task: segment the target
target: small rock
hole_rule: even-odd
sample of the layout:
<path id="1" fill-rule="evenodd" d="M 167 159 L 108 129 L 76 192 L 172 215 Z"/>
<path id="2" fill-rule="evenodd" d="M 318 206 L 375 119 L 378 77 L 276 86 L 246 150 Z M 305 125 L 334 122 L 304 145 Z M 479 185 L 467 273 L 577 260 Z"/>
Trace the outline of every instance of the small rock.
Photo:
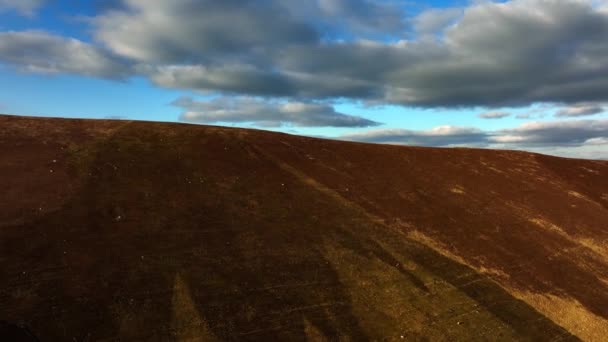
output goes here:
<path id="1" fill-rule="evenodd" d="M 457 325 L 461 325 L 464 323 L 460 321 L 459 322 L 458 320 Z"/>

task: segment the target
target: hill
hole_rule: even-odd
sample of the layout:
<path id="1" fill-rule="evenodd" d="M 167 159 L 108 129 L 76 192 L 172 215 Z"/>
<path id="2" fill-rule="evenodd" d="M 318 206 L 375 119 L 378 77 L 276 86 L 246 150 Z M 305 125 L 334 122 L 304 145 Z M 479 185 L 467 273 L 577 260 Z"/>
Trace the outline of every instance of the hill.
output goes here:
<path id="1" fill-rule="evenodd" d="M 0 116 L 0 319 L 28 326 L 42 341 L 67 340 L 322 340 L 326 339 L 466 341 L 477 340 L 601 340 L 608 336 L 608 162 L 559 158 L 523 152 L 390 146 L 324 140 L 253 130 L 148 122 L 52 119 Z"/>

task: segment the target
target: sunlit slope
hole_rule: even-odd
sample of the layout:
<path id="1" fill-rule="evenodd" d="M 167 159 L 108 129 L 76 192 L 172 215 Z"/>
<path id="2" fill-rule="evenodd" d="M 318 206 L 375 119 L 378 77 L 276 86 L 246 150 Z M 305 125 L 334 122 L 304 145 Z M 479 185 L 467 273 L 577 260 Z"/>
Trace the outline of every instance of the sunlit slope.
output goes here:
<path id="1" fill-rule="evenodd" d="M 608 335 L 608 163 L 557 158 L 518 152 L 460 149 L 436 149 L 372 145 L 313 139 L 259 131 L 158 123 L 20 118 L 1 116 L 0 129 L 0 319 L 24 323 L 43 340 L 317 340 L 330 339 L 485 340 L 599 340 Z"/>

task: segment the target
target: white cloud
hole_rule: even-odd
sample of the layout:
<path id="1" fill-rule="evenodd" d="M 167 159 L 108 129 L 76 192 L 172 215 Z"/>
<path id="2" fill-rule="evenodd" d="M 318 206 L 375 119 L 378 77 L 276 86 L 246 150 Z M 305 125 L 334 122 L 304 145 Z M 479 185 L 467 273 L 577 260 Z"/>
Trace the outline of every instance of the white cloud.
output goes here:
<path id="1" fill-rule="evenodd" d="M 0 62 L 8 63 L 15 66 L 22 71 L 42 73 L 65 73 L 113 79 L 121 79 L 130 75 L 131 70 L 129 65 L 119 58 L 115 57 L 99 48 L 75 39 L 66 38 L 39 31 L 10 32 L 0 32 Z"/>
<path id="2" fill-rule="evenodd" d="M 598 138 L 592 138 L 585 141 L 585 145 L 608 145 L 608 137 L 602 137 Z"/>

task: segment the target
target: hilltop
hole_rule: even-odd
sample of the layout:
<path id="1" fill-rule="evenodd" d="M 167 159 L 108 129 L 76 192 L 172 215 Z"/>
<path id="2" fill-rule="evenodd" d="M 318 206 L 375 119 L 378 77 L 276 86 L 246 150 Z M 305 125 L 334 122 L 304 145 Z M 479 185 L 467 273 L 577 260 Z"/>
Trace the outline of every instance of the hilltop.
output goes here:
<path id="1" fill-rule="evenodd" d="M 0 116 L 0 319 L 25 325 L 42 340 L 321 340 L 325 339 L 466 341 L 479 340 L 600 340 L 608 335 L 608 161 L 566 159 L 524 152 L 391 146 L 325 140 L 254 130 L 179 124 L 126 121 L 57 119 Z"/>

